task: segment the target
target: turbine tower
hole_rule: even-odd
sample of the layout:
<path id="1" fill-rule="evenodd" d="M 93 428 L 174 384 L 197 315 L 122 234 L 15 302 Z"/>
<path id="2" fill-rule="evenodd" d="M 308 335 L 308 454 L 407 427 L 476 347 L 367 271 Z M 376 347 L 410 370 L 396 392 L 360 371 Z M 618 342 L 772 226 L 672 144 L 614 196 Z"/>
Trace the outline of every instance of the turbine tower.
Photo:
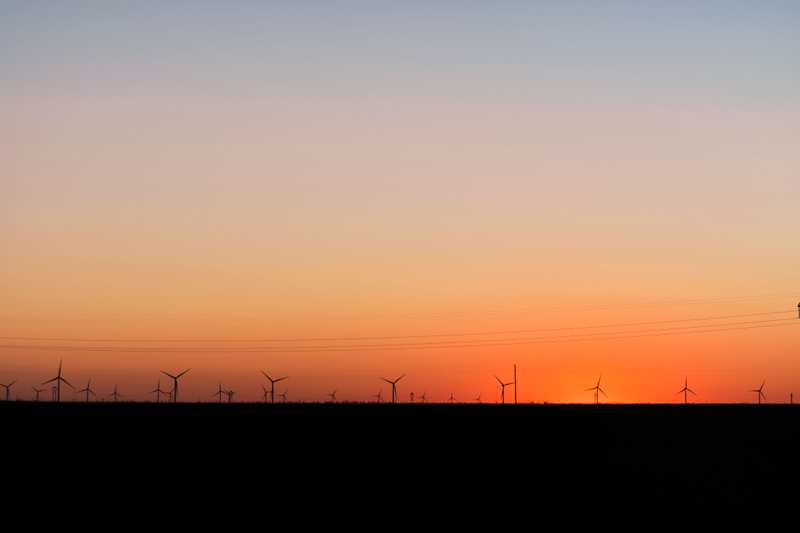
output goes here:
<path id="1" fill-rule="evenodd" d="M 280 396 L 282 403 L 286 403 L 287 401 L 288 390 L 284 390 L 280 395 Z"/>
<path id="2" fill-rule="evenodd" d="M 53 378 L 42 383 L 42 385 L 51 383 L 55 382 L 54 388 L 55 392 L 54 397 L 54 401 L 60 402 L 61 394 L 61 384 L 62 382 L 66 384 L 74 390 L 75 388 L 72 384 L 63 377 L 62 372 L 62 366 L 63 360 L 60 360 L 59 363 L 57 376 Z"/>
<path id="3" fill-rule="evenodd" d="M 162 370 L 161 373 L 169 377 L 173 380 L 173 387 L 171 393 L 172 399 L 172 403 L 177 403 L 178 397 L 178 380 L 184 375 L 192 369 L 187 369 L 175 375 L 168 373 Z"/>
<path id="4" fill-rule="evenodd" d="M 32 387 L 35 393 L 35 401 L 38 402 L 40 398 L 40 394 L 46 390 L 47 389 L 39 389 L 35 387 Z"/>
<path id="5" fill-rule="evenodd" d="M 602 375 L 598 379 L 598 380 L 595 386 L 590 388 L 586 389 L 586 391 L 594 391 L 595 405 L 599 404 L 599 394 L 602 393 L 607 399 L 607 395 L 600 386 Z"/>
<path id="6" fill-rule="evenodd" d="M 117 384 L 116 386 L 115 384 L 113 391 L 109 396 L 110 397 L 111 397 L 113 402 L 117 402 L 123 395 L 118 392 Z"/>
<path id="7" fill-rule="evenodd" d="M 426 396 L 426 392 L 422 392 L 424 393 L 420 396 L 421 403 L 425 404 L 427 400 Z"/>
<path id="8" fill-rule="evenodd" d="M 336 398 L 337 390 L 333 390 L 332 392 L 328 394 L 328 398 L 329 397 L 331 402 L 334 403 L 336 402 Z"/>
<path id="9" fill-rule="evenodd" d="M 220 382 L 218 386 L 218 390 L 216 393 L 212 394 L 212 397 L 217 397 L 218 399 L 218 403 L 222 403 L 222 398 L 226 391 L 223 389 L 221 384 Z"/>
<path id="10" fill-rule="evenodd" d="M 0 384 L 0 386 L 4 387 L 5 389 L 5 401 L 10 401 L 10 390 L 13 385 L 18 381 L 16 379 L 8 384 Z"/>
<path id="11" fill-rule="evenodd" d="M 228 391 L 224 391 L 228 399 L 228 402 L 226 403 L 232 403 L 235 392 L 234 390 L 226 390 Z"/>
<path id="12" fill-rule="evenodd" d="M 451 394 L 448 400 L 448 403 L 454 403 L 455 401 L 454 393 L 451 393 Z"/>
<path id="13" fill-rule="evenodd" d="M 514 394 L 514 403 L 516 406 L 517 402 L 517 393 L 518 389 L 517 374 L 517 366 L 518 365 L 514 364 L 513 368 L 513 372 Z"/>
<path id="14" fill-rule="evenodd" d="M 288 378 L 288 376 L 277 378 L 273 378 L 268 374 L 262 370 L 261 373 L 269 380 L 271 384 L 270 395 L 270 403 L 274 403 L 275 391 L 275 384 L 284 380 Z"/>
<path id="15" fill-rule="evenodd" d="M 477 403 L 482 403 L 481 398 L 481 394 L 480 394 L 473 400 Z"/>
<path id="16" fill-rule="evenodd" d="M 91 389 L 91 379 L 89 379 L 85 388 L 77 391 L 77 393 L 85 393 L 85 401 L 88 402 L 90 401 L 90 395 L 92 396 L 96 396 L 96 395 L 95 391 Z"/>
<path id="17" fill-rule="evenodd" d="M 692 390 L 688 388 L 688 377 L 686 377 L 685 380 L 684 388 L 677 392 L 676 394 L 684 393 L 684 403 L 687 404 L 688 402 L 688 394 L 686 393 L 692 393 L 690 394 L 696 395 L 696 393 Z"/>
<path id="18" fill-rule="evenodd" d="M 504 404 L 505 402 L 505 387 L 514 384 L 513 380 L 512 382 L 505 383 L 499 378 L 495 375 L 496 380 L 497 380 L 501 387 L 501 403 Z"/>
<path id="19" fill-rule="evenodd" d="M 372 397 L 376 399 L 376 403 L 381 403 L 382 399 L 382 390 L 378 390 L 380 391 Z"/>
<path id="20" fill-rule="evenodd" d="M 392 386 L 392 398 L 391 403 L 397 403 L 398 398 L 396 386 L 398 382 L 404 378 L 406 374 L 404 374 L 394 380 L 390 380 L 384 377 L 380 379 L 388 383 Z"/>
<path id="21" fill-rule="evenodd" d="M 759 388 L 751 390 L 751 392 L 757 393 L 757 396 L 758 404 L 761 404 L 762 398 L 766 401 L 766 398 L 764 394 L 763 395 L 763 391 L 765 384 L 765 380 L 764 380 Z"/>
<path id="22" fill-rule="evenodd" d="M 157 387 L 151 391 L 150 392 L 151 394 L 155 394 L 156 402 L 156 403 L 160 403 L 160 399 L 162 394 L 169 394 L 169 392 L 165 391 L 160 388 L 160 380 L 159 378 L 157 385 Z"/>

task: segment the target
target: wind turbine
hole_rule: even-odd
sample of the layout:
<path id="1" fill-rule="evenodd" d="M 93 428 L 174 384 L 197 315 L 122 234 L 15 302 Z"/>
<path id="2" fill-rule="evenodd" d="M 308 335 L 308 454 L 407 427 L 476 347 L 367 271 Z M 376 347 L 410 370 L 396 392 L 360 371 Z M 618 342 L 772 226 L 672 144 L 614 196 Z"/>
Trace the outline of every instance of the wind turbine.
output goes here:
<path id="1" fill-rule="evenodd" d="M 329 397 L 331 402 L 334 403 L 336 402 L 336 398 L 337 390 L 335 390 L 328 394 L 328 398 Z"/>
<path id="2" fill-rule="evenodd" d="M 280 396 L 282 403 L 286 403 L 287 401 L 288 390 L 284 390 L 280 395 Z"/>
<path id="3" fill-rule="evenodd" d="M 275 389 L 275 384 L 284 380 L 288 378 L 288 376 L 277 378 L 273 378 L 268 374 L 262 370 L 261 373 L 269 380 L 271 384 L 270 395 L 270 403 L 274 403 Z"/>
<path id="4" fill-rule="evenodd" d="M 685 378 L 685 383 L 684 388 L 677 392 L 676 394 L 684 393 L 684 403 L 687 404 L 688 402 L 688 397 L 687 393 L 691 393 L 696 396 L 696 393 L 692 390 L 688 388 L 688 378 L 689 377 Z"/>
<path id="5" fill-rule="evenodd" d="M 421 403 L 425 404 L 427 399 L 426 396 L 426 392 L 422 392 L 424 393 L 420 396 L 421 402 Z"/>
<path id="6" fill-rule="evenodd" d="M 62 372 L 62 366 L 63 360 L 60 360 L 58 370 L 57 376 L 53 378 L 42 383 L 42 385 L 51 383 L 55 381 L 55 396 L 54 400 L 57 402 L 60 402 L 61 384 L 62 382 L 66 384 L 74 390 L 75 388 L 72 384 L 63 377 Z"/>
<path id="7" fill-rule="evenodd" d="M 187 369 L 175 375 L 171 374 L 161 370 L 161 373 L 169 377 L 173 380 L 173 387 L 171 393 L 172 399 L 172 403 L 177 403 L 178 397 L 178 380 L 184 375 L 192 369 Z"/>
<path id="8" fill-rule="evenodd" d="M 412 390 L 409 395 L 410 403 L 412 403 L 412 405 L 415 401 L 415 394 Z"/>
<path id="9" fill-rule="evenodd" d="M 594 391 L 595 403 L 596 405 L 599 404 L 599 394 L 602 393 L 607 399 L 607 394 L 604 392 L 600 386 L 602 375 L 598 378 L 597 384 L 593 387 L 586 389 L 586 391 Z"/>
<path id="10" fill-rule="evenodd" d="M 263 399 L 264 403 L 267 403 L 269 395 L 269 392 L 266 387 L 262 384 L 263 395 Z"/>
<path id="11" fill-rule="evenodd" d="M 88 402 L 90 401 L 90 395 L 95 396 L 97 396 L 96 395 L 95 391 L 91 389 L 91 379 L 89 379 L 85 388 L 77 391 L 77 393 L 84 393 L 84 391 L 86 395 L 85 397 L 85 401 Z"/>
<path id="12" fill-rule="evenodd" d="M 376 394 L 372 396 L 372 397 L 376 399 L 376 403 L 381 403 L 382 399 L 382 390 L 378 390 L 380 391 Z"/>
<path id="13" fill-rule="evenodd" d="M 6 392 L 5 397 L 5 401 L 10 401 L 10 390 L 13 385 L 18 381 L 16 379 L 8 384 L 0 384 L 0 386 L 4 387 Z"/>
<path id="14" fill-rule="evenodd" d="M 151 394 L 155 394 L 156 399 L 156 403 L 160 403 L 160 399 L 162 394 L 169 394 L 169 392 L 164 390 L 160 389 L 160 380 L 159 378 L 157 385 L 157 386 L 154 390 L 150 391 Z"/>
<path id="15" fill-rule="evenodd" d="M 514 384 L 513 380 L 512 382 L 505 383 L 499 378 L 495 375 L 496 380 L 497 380 L 501 387 L 501 403 L 504 404 L 505 402 L 505 387 Z"/>
<path id="16" fill-rule="evenodd" d="M 235 391 L 231 390 L 226 390 L 228 391 L 224 391 L 227 396 L 228 400 L 228 403 L 232 403 L 234 395 L 235 395 Z"/>
<path id="17" fill-rule="evenodd" d="M 481 400 L 481 394 L 480 394 L 473 400 L 477 403 L 482 403 Z"/>
<path id="18" fill-rule="evenodd" d="M 448 403 L 454 403 L 455 401 L 454 393 L 451 393 L 451 394 L 448 400 Z"/>
<path id="19" fill-rule="evenodd" d="M 119 393 L 118 392 L 117 384 L 116 386 L 115 384 L 113 392 L 108 396 L 112 398 L 112 401 L 117 402 L 123 395 Z"/>
<path id="20" fill-rule="evenodd" d="M 212 397 L 216 396 L 218 399 L 218 403 L 222 403 L 222 397 L 226 392 L 222 387 L 220 382 L 218 386 L 218 390 L 216 393 L 212 394 Z"/>
<path id="21" fill-rule="evenodd" d="M 751 392 L 757 393 L 758 404 L 761 404 L 762 397 L 765 401 L 767 399 L 763 393 L 763 391 L 765 384 L 765 380 L 764 380 L 759 388 L 751 390 Z"/>
<path id="22" fill-rule="evenodd" d="M 405 377 L 405 374 L 404 374 L 392 381 L 386 378 L 380 378 L 384 381 L 388 383 L 392 386 L 392 399 L 391 403 L 397 403 L 397 391 L 396 387 L 397 383 Z"/>
<path id="23" fill-rule="evenodd" d="M 47 389 L 39 389 L 35 387 L 32 387 L 35 393 L 35 401 L 37 401 L 38 402 L 40 398 L 40 394 L 46 390 Z"/>

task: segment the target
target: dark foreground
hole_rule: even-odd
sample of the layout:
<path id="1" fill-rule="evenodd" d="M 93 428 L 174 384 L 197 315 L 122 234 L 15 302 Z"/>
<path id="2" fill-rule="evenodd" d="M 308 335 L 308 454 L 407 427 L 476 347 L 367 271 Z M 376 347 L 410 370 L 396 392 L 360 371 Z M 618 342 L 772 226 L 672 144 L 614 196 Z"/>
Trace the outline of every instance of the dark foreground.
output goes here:
<path id="1" fill-rule="evenodd" d="M 91 477 L 95 487 L 110 483 L 153 488 L 155 492 L 203 490 L 269 494 L 333 495 L 343 490 L 354 497 L 363 494 L 404 495 L 417 498 L 506 493 L 531 501 L 598 501 L 696 504 L 713 503 L 736 504 L 771 503 L 793 500 L 800 473 L 800 407 L 784 405 L 667 406 L 489 405 L 264 404 L 104 404 L 0 402 L 5 455 L 44 476 L 59 470 L 63 476 Z"/>

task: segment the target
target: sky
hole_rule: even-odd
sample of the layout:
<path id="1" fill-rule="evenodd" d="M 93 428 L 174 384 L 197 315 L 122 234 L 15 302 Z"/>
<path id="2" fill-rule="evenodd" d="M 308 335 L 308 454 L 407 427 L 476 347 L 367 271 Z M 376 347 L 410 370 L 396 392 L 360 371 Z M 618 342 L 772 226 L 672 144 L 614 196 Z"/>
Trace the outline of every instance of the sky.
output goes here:
<path id="1" fill-rule="evenodd" d="M 101 396 L 117 385 L 132 398 L 145 397 L 163 371 L 192 368 L 180 389 L 184 399 L 208 401 L 220 381 L 244 400 L 261 398 L 261 370 L 291 378 L 283 383 L 291 399 L 321 400 L 334 388 L 341 400 L 364 400 L 389 387 L 378 378 L 405 375 L 398 394 L 426 392 L 429 399 L 499 401 L 496 375 L 509 382 L 513 364 L 518 364 L 520 402 L 592 402 L 590 388 L 601 374 L 609 402 L 673 402 L 686 377 L 700 402 L 750 402 L 763 379 L 769 401 L 787 401 L 790 390 L 800 394 L 799 246 L 800 149 L 800 7 L 795 1 L 608 2 L 174 2 L 0 2 L 0 309 L 0 382 L 19 380 L 14 393 L 24 399 L 64 361 L 65 376 L 78 386 L 91 378 Z"/>

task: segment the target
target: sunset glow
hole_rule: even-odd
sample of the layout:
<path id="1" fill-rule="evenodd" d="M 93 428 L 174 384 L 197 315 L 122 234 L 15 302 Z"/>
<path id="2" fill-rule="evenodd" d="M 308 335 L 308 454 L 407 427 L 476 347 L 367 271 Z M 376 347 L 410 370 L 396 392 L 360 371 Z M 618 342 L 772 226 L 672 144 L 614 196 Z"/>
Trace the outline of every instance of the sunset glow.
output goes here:
<path id="1" fill-rule="evenodd" d="M 144 401 L 164 371 L 193 370 L 180 382 L 183 401 L 212 401 L 219 382 L 237 391 L 236 401 L 261 401 L 263 370 L 290 377 L 277 388 L 294 400 L 321 401 L 335 388 L 339 400 L 364 401 L 391 388 L 379 378 L 407 375 L 398 387 L 401 402 L 413 391 L 441 403 L 449 397 L 500 401 L 494 374 L 506 380 L 519 365 L 519 402 L 590 402 L 598 375 L 611 402 L 678 402 L 685 377 L 698 395 L 691 402 L 750 402 L 763 379 L 768 402 L 786 402 L 790 392 L 800 393 L 800 289 L 800 176 L 800 8 L 792 2 L 655 4 L 646 12 L 634 2 L 608 2 L 604 7 L 568 2 L 449 5 L 346 2 L 341 6 L 241 3 L 230 9 L 201 2 L 190 12 L 173 3 L 138 6 L 86 4 L 80 9 L 14 2 L 0 20 L 0 300 L 0 381 L 17 379 L 20 399 L 54 375 L 62 358 L 66 377 L 81 389 L 90 377 L 99 394 L 121 393 Z"/>

